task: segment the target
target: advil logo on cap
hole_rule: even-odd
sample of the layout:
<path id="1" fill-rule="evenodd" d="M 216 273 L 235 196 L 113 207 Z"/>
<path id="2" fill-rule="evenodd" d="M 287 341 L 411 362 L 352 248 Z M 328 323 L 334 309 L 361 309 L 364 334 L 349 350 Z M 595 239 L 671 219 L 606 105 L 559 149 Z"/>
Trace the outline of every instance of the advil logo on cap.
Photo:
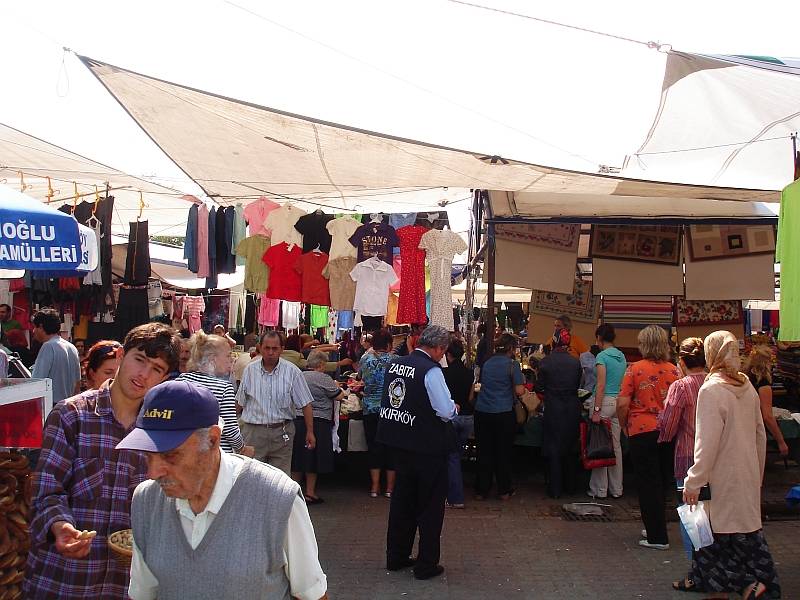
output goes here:
<path id="1" fill-rule="evenodd" d="M 159 410 L 159 409 L 154 408 L 144 412 L 143 417 L 148 418 L 158 418 L 166 420 L 171 420 L 174 410 L 170 409 Z"/>

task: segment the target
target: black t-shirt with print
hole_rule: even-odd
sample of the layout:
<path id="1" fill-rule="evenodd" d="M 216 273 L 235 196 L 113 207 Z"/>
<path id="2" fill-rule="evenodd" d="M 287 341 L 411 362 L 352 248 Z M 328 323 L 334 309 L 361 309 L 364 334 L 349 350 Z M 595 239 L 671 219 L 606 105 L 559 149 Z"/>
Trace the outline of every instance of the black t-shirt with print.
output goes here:
<path id="1" fill-rule="evenodd" d="M 357 261 L 362 262 L 372 256 L 376 256 L 385 262 L 391 265 L 393 256 L 393 248 L 399 245 L 399 239 L 394 228 L 388 224 L 382 223 L 367 223 L 358 228 L 349 239 L 350 243 L 357 248 Z"/>

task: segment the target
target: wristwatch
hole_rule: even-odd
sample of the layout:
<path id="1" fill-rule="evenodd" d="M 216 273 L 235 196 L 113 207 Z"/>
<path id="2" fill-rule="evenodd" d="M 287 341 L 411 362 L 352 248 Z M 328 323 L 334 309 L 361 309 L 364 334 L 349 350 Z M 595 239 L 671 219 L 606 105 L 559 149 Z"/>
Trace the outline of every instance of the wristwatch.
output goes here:
<path id="1" fill-rule="evenodd" d="M 601 411 L 601 407 L 597 406 L 594 406 L 594 412 L 597 413 Z"/>

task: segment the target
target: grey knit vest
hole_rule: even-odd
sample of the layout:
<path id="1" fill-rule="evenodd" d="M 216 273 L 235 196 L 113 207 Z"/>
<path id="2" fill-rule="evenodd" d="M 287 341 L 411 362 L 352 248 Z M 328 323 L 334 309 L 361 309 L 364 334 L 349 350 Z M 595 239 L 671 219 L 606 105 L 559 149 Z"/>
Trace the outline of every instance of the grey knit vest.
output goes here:
<path id="1" fill-rule="evenodd" d="M 139 485 L 134 492 L 131 517 L 134 538 L 147 565 L 159 582 L 158 600 L 290 599 L 289 583 L 284 570 L 285 563 L 283 549 L 289 515 L 300 487 L 281 471 L 257 461 L 235 457 L 245 461 L 231 491 L 199 545 L 193 550 L 185 536 L 174 499 L 165 496 L 157 482 L 150 480 Z"/>

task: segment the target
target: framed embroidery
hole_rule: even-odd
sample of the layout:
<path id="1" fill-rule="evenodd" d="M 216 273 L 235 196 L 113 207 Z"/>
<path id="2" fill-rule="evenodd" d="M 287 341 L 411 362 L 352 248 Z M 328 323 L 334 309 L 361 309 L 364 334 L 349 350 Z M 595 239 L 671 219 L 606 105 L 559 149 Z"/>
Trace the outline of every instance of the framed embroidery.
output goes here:
<path id="1" fill-rule="evenodd" d="M 576 224 L 496 224 L 495 229 L 497 237 L 523 243 L 566 251 L 577 251 L 580 237 L 580 225 Z"/>
<path id="2" fill-rule="evenodd" d="M 598 224 L 592 226 L 590 246 L 590 257 L 595 258 L 604 258 L 678 265 L 681 257 L 681 228 L 670 226 L 648 226 L 604 225 Z"/>
<path id="3" fill-rule="evenodd" d="M 775 228 L 771 225 L 693 225 L 689 227 L 688 242 L 689 251 L 692 261 L 696 261 L 735 257 L 745 255 L 771 254 L 775 252 L 776 244 Z"/>
<path id="4" fill-rule="evenodd" d="M 530 312 L 552 316 L 567 315 L 576 320 L 583 321 L 596 322 L 599 315 L 599 304 L 600 298 L 592 295 L 592 283 L 576 279 L 572 294 L 564 294 L 542 291 L 533 291 Z"/>
<path id="5" fill-rule="evenodd" d="M 741 324 L 743 320 L 742 302 L 737 300 L 687 300 L 679 297 L 676 302 L 676 322 L 678 326 L 707 325 Z"/>

